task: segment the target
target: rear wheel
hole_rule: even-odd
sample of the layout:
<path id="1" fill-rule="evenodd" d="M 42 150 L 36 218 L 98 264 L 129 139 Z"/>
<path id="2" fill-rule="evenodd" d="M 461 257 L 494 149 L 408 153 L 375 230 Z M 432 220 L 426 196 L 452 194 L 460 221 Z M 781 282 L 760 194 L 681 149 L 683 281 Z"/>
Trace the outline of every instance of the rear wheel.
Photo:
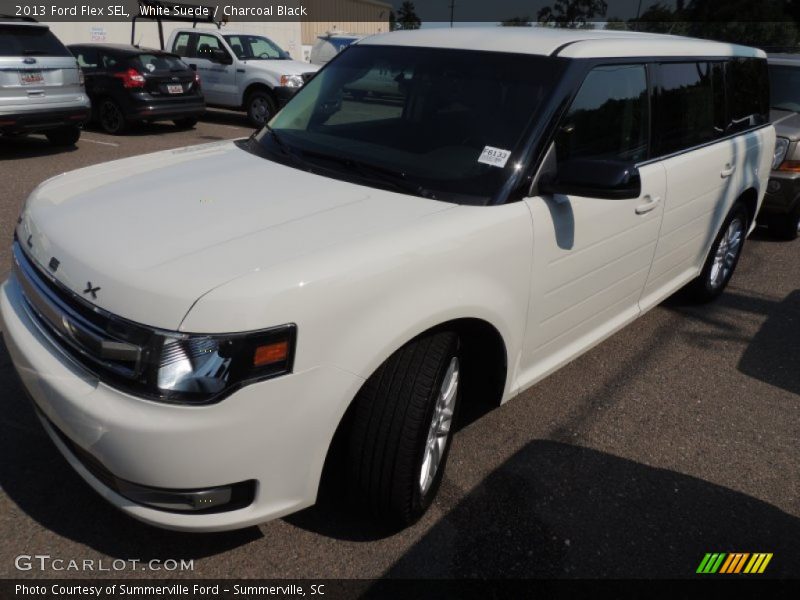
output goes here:
<path id="1" fill-rule="evenodd" d="M 265 125 L 272 117 L 276 112 L 276 103 L 269 93 L 263 90 L 258 89 L 251 92 L 248 96 L 246 102 L 247 115 L 250 125 L 259 129 Z"/>
<path id="2" fill-rule="evenodd" d="M 110 99 L 106 99 L 101 102 L 99 109 L 99 122 L 103 130 L 109 134 L 116 135 L 123 133 L 127 127 L 127 123 L 122 110 L 117 103 Z"/>
<path id="3" fill-rule="evenodd" d="M 696 302 L 708 302 L 716 298 L 723 292 L 734 272 L 741 254 L 747 232 L 749 217 L 749 213 L 742 202 L 737 202 L 730 211 L 713 243 L 700 275 L 685 288 L 690 298 Z"/>
<path id="4" fill-rule="evenodd" d="M 355 501 L 367 505 L 384 523 L 406 526 L 417 520 L 429 507 L 441 482 L 452 438 L 452 426 L 458 406 L 460 373 L 458 338 L 454 332 L 440 331 L 421 336 L 397 351 L 369 378 L 357 397 L 349 447 L 348 485 Z"/>
<path id="5" fill-rule="evenodd" d="M 45 135 L 52 145 L 65 147 L 70 146 L 74 146 L 80 138 L 81 132 L 80 128 L 76 126 L 68 126 L 50 130 L 45 132 Z"/>
<path id="6" fill-rule="evenodd" d="M 189 129 L 194 128 L 198 121 L 198 119 L 194 117 L 188 117 L 184 118 L 180 118 L 173 121 L 176 126 L 181 129 Z"/>
<path id="7" fill-rule="evenodd" d="M 790 241 L 796 239 L 800 231 L 800 201 L 797 207 L 789 215 L 773 216 L 769 224 L 770 233 L 777 238 Z"/>

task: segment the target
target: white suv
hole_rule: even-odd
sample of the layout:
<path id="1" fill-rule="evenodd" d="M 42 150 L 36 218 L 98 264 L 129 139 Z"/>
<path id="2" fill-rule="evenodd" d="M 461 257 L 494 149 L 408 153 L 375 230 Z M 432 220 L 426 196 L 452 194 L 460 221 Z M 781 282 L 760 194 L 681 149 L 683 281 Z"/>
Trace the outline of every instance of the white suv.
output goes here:
<path id="1" fill-rule="evenodd" d="M 399 32 L 363 39 L 326 66 L 267 126 L 247 140 L 172 150 L 82 169 L 44 182 L 30 195 L 15 232 L 13 273 L 0 290 L 0 312 L 9 353 L 49 435 L 74 468 L 103 496 L 126 513 L 154 525 L 183 530 L 219 530 L 248 526 L 314 504 L 324 466 L 342 459 L 351 496 L 391 523 L 408 524 L 425 512 L 440 485 L 459 407 L 507 401 L 684 287 L 700 302 L 720 295 L 731 277 L 766 190 L 776 137 L 769 121 L 764 53 L 740 46 L 680 38 L 531 28 Z"/>
<path id="2" fill-rule="evenodd" d="M 270 39 L 264 36 L 250 33 L 240 33 L 224 30 L 178 29 L 171 34 L 167 44 L 168 50 L 182 57 L 193 68 L 199 72 L 207 105 L 246 111 L 251 126 L 260 128 L 302 87 L 304 83 L 319 67 L 291 59 L 289 55 Z"/>

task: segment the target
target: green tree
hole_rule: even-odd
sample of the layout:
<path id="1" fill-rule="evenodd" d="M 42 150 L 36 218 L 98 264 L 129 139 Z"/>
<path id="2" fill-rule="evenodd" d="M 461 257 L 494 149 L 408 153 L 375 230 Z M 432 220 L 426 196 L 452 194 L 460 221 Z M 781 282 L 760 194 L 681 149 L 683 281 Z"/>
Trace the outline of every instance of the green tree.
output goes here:
<path id="1" fill-rule="evenodd" d="M 396 18 L 396 28 L 399 29 L 408 30 L 419 29 L 421 26 L 421 21 L 415 11 L 415 6 L 413 2 L 409 0 L 405 0 L 398 10 Z"/>
<path id="2" fill-rule="evenodd" d="M 501 26 L 508 27 L 531 27 L 532 24 L 528 16 L 522 17 L 514 17 L 505 20 L 501 22 Z"/>
<path id="3" fill-rule="evenodd" d="M 607 8 L 607 2 L 603 0 L 556 0 L 552 6 L 546 6 L 541 9 L 537 16 L 540 25 L 577 29 L 578 28 L 593 28 L 592 20 L 606 15 Z"/>

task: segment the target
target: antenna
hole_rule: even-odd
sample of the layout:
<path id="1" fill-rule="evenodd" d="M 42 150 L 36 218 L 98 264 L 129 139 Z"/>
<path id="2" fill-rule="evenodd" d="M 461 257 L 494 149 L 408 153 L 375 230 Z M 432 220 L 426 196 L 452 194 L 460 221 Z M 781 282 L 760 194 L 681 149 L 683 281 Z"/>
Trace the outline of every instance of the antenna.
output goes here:
<path id="1" fill-rule="evenodd" d="M 450 7 L 450 27 L 453 28 L 454 20 L 454 16 L 455 6 L 456 0 L 450 0 L 449 9 Z"/>

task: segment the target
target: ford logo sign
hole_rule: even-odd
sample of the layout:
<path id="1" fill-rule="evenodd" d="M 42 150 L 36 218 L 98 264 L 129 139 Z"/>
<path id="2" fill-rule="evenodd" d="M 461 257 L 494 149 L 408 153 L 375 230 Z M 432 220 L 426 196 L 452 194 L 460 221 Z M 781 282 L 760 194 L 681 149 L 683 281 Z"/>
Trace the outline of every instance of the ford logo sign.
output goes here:
<path id="1" fill-rule="evenodd" d="M 34 64 L 37 62 L 35 58 L 31 57 L 27 57 L 23 59 L 23 62 L 26 64 Z"/>

